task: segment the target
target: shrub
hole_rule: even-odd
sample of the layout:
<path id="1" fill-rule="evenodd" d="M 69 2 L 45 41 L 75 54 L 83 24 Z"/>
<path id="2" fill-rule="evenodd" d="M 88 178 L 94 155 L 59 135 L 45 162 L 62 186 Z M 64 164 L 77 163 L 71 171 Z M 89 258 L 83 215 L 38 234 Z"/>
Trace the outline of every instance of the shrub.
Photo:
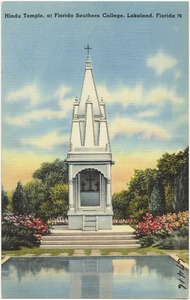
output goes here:
<path id="1" fill-rule="evenodd" d="M 17 227 L 12 224 L 7 223 L 3 223 L 2 226 L 2 249 L 5 250 L 15 250 L 20 249 L 21 246 L 32 247 L 36 244 L 37 245 L 38 243 L 36 239 L 33 235 L 32 231 L 25 228 Z"/>
<path id="2" fill-rule="evenodd" d="M 142 247 L 149 247 L 155 244 L 157 241 L 156 237 L 154 235 L 150 234 L 151 235 L 142 236 L 144 237 L 139 238 L 139 241 Z"/>
<path id="3" fill-rule="evenodd" d="M 174 214 L 165 214 L 161 216 L 158 216 L 154 217 L 150 214 L 148 213 L 144 216 L 143 221 L 144 222 L 139 222 L 136 232 L 139 237 L 140 237 L 151 234 L 155 234 L 163 237 L 167 237 L 175 231 L 179 230 L 183 227 L 187 227 L 188 225 L 189 217 L 188 212 L 179 212 L 178 214 L 172 213 Z"/>
<path id="4" fill-rule="evenodd" d="M 143 219 L 143 222 L 139 222 L 136 231 L 137 235 L 139 238 L 142 247 L 154 246 L 158 246 L 159 248 L 170 249 L 188 249 L 188 218 L 189 220 L 188 212 L 179 212 L 178 214 L 172 213 L 174 214 L 166 214 L 159 216 L 154 217 L 150 214 L 146 214 Z"/>
<path id="5" fill-rule="evenodd" d="M 184 249 L 188 249 L 188 237 L 176 236 L 172 237 L 170 237 L 160 240 L 157 246 L 161 249 L 180 249 L 180 250 Z"/>
<path id="6" fill-rule="evenodd" d="M 10 249 L 18 249 L 22 246 L 26 246 L 31 247 L 35 245 L 39 245 L 40 242 L 42 238 L 42 235 L 48 233 L 49 229 L 48 230 L 48 225 L 43 222 L 40 218 L 36 218 L 35 215 L 21 215 L 17 216 L 12 213 L 8 212 L 6 213 L 5 213 L 3 217 L 2 228 L 2 247 L 7 250 Z"/>

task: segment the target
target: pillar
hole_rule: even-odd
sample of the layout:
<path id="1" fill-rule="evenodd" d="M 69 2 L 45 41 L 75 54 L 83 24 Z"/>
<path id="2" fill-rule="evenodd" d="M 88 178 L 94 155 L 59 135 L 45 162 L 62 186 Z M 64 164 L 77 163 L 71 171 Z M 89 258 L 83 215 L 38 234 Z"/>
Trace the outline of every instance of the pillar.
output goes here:
<path id="1" fill-rule="evenodd" d="M 73 166 L 71 165 L 69 165 L 69 208 L 70 212 L 72 210 L 74 210 L 74 195 L 73 182 L 74 184 L 73 180 L 72 175 L 73 177 Z"/>
<path id="2" fill-rule="evenodd" d="M 111 209 L 111 171 L 110 169 L 111 167 L 108 163 L 107 168 L 107 201 L 106 205 L 107 204 L 106 206 L 109 208 L 107 209 Z"/>

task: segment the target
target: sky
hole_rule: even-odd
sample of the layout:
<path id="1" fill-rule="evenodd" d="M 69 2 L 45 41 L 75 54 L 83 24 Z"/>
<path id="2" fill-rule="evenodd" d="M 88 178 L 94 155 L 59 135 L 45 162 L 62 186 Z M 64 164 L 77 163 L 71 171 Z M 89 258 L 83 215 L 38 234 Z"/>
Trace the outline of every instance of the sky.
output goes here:
<path id="1" fill-rule="evenodd" d="M 44 162 L 52 162 L 57 158 L 64 160 L 67 156 L 70 133 L 73 103 L 76 97 L 80 98 L 87 54 L 85 48 L 88 44 L 92 48 L 90 54 L 95 81 L 99 98 L 103 97 L 106 104 L 109 131 L 112 153 L 115 164 L 112 169 L 112 189 L 115 193 L 127 188 L 127 184 L 134 173 L 135 169 L 155 168 L 157 161 L 165 152 L 172 153 L 185 149 L 188 145 L 188 2 L 71 2 L 28 2 L 4 2 L 2 6 L 2 120 L 1 128 L 2 132 L 1 146 L 2 150 L 2 183 L 6 191 L 14 189 L 19 179 L 24 184 L 32 179 L 32 174 Z M 148 14 L 152 17 L 141 17 Z M 78 18 L 76 14 L 83 15 Z"/>

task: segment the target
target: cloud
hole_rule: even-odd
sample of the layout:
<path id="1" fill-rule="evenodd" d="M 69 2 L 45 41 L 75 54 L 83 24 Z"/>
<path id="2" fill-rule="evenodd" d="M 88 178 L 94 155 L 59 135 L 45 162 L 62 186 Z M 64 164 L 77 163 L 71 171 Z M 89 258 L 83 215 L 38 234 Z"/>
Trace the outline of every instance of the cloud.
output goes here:
<path id="1" fill-rule="evenodd" d="M 41 96 L 40 97 L 40 92 L 38 88 L 35 84 L 31 84 L 33 85 L 28 85 L 18 90 L 9 92 L 7 96 L 7 100 L 10 102 L 18 102 L 22 101 L 29 102 L 31 106 L 33 106 L 37 104 L 40 100 Z"/>
<path id="2" fill-rule="evenodd" d="M 5 122 L 11 125 L 24 126 L 32 123 L 33 122 L 39 122 L 45 119 L 49 120 L 56 119 L 61 119 L 67 116 L 68 112 L 73 109 L 72 108 L 73 99 L 66 97 L 67 94 L 71 92 L 71 88 L 63 85 L 52 95 L 49 95 L 49 98 L 56 98 L 56 102 L 57 102 L 59 106 L 59 110 L 43 109 L 39 110 L 35 109 L 29 112 L 25 112 L 21 115 L 17 115 L 17 111 L 14 112 L 14 116 L 7 116 L 4 118 Z M 19 101 L 23 101 L 27 99 L 30 101 L 33 106 L 37 105 L 40 98 L 40 92 L 36 86 L 32 85 L 31 86 L 27 86 L 21 89 L 14 92 L 10 92 L 7 97 L 8 101 L 13 101 L 11 102 Z"/>
<path id="3" fill-rule="evenodd" d="M 64 145 L 64 144 L 68 145 L 69 143 L 69 136 L 65 135 L 61 135 L 56 131 L 52 132 L 51 132 L 43 136 L 36 138 L 26 138 L 21 140 L 21 144 L 23 145 L 27 145 L 43 149 L 47 149 L 51 150 L 55 147 L 54 146 L 60 145 Z"/>
<path id="4" fill-rule="evenodd" d="M 46 109 L 42 110 L 34 110 L 28 113 L 24 113 L 23 115 L 15 116 L 17 117 L 12 117 L 8 116 L 4 119 L 6 123 L 10 125 L 25 126 L 35 121 L 35 122 L 39 122 L 45 119 L 49 120 L 56 119 L 60 119 L 64 118 L 67 114 L 66 111 L 61 111 L 63 110 L 58 111 L 54 111 L 49 109 Z"/>
<path id="5" fill-rule="evenodd" d="M 147 89 L 143 89 L 143 85 L 137 85 L 133 88 L 125 86 L 121 86 L 117 88 L 108 90 L 107 87 L 103 86 L 98 86 L 99 95 L 101 95 L 107 103 L 116 104 L 120 104 L 125 107 L 126 107 L 130 104 L 138 106 L 146 106 L 149 104 L 153 104 L 157 106 L 165 104 L 167 102 L 169 102 L 173 104 L 180 104 L 184 102 L 183 98 L 179 97 L 176 93 L 175 89 L 168 89 L 167 87 L 161 86 L 157 86 L 149 90 Z"/>
<path id="6" fill-rule="evenodd" d="M 147 111 L 143 111 L 137 114 L 136 115 L 137 118 L 149 118 L 154 117 L 158 115 L 158 111 L 150 110 L 145 110 Z"/>
<path id="7" fill-rule="evenodd" d="M 54 98 L 55 96 L 58 100 L 59 105 L 61 109 L 66 111 L 67 112 L 68 112 L 73 109 L 71 108 L 73 107 L 72 105 L 74 101 L 74 96 L 73 98 L 71 97 L 66 96 L 71 92 L 71 88 L 64 85 L 61 85 L 58 89 L 54 94 Z"/>
<path id="8" fill-rule="evenodd" d="M 163 73 L 177 65 L 177 60 L 171 56 L 167 54 L 165 54 L 161 49 L 157 54 L 153 56 L 148 58 L 147 61 L 147 66 L 151 68 L 155 71 L 157 75 L 161 76 Z"/>
<path id="9" fill-rule="evenodd" d="M 111 122 L 109 127 L 110 135 L 112 139 L 120 135 L 128 136 L 131 135 L 138 134 L 141 139 L 146 140 L 150 139 L 157 140 L 157 139 L 162 140 L 167 140 L 171 137 L 169 132 L 161 127 L 157 125 L 153 124 L 149 122 L 138 121 L 127 117 L 119 117 L 121 118 L 116 118 Z"/>
<path id="10" fill-rule="evenodd" d="M 175 105 L 179 105 L 183 103 L 184 102 L 183 98 L 180 97 L 176 95 L 175 91 L 173 89 L 169 89 L 161 86 L 158 86 L 151 90 L 146 94 L 145 99 L 146 103 L 151 104 L 161 105 L 165 103 L 165 102 L 169 102 Z"/>
<path id="11" fill-rule="evenodd" d="M 103 86 L 98 86 L 97 91 L 98 89 L 98 94 L 102 96 L 105 101 L 111 103 L 116 104 L 118 103 L 124 105 L 122 106 L 126 106 L 130 104 L 128 103 L 141 104 L 142 102 L 144 97 L 143 94 L 143 89 L 142 85 L 136 85 L 135 87 L 119 86 L 118 87 L 114 89 L 112 88 L 107 89 L 107 87 Z"/>
<path id="12" fill-rule="evenodd" d="M 54 94 L 54 96 L 60 99 L 60 100 L 64 100 L 66 95 L 71 92 L 71 88 L 64 85 L 61 85 L 58 89 Z"/>

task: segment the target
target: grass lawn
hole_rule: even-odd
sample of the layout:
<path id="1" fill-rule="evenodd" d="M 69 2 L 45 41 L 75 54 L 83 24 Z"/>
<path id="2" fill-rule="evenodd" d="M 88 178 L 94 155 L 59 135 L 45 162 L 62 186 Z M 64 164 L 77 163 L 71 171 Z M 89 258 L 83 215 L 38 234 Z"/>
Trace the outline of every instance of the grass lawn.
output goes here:
<path id="1" fill-rule="evenodd" d="M 175 250 L 159 249 L 155 247 L 146 247 L 148 248 L 144 248 L 124 249 L 110 249 L 112 248 L 106 249 L 101 249 L 100 252 L 101 255 L 108 255 L 113 252 L 120 252 L 122 256 L 123 255 L 127 255 L 131 252 L 135 252 L 144 255 L 146 255 L 148 251 L 159 255 L 176 254 L 179 258 L 183 259 L 187 264 L 188 262 L 188 250 Z M 28 248 L 24 247 L 20 250 L 7 250 L 2 251 L 2 255 L 5 256 L 13 255 L 18 256 L 33 254 L 37 256 L 41 255 L 45 253 L 51 254 L 53 256 L 57 256 L 63 253 L 68 253 L 69 256 L 73 256 L 75 250 L 73 249 L 41 249 L 37 247 L 32 248 Z M 83 253 L 87 256 L 91 254 L 91 250 L 89 249 L 85 249 Z"/>

